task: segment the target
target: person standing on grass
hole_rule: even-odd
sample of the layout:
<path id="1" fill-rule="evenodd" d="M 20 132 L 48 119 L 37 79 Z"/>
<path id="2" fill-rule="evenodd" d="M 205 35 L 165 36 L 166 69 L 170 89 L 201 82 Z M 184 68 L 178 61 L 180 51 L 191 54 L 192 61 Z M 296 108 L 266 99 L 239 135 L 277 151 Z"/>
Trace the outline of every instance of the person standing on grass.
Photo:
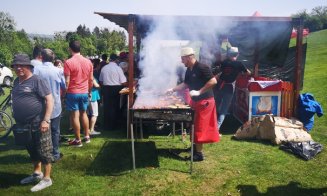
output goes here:
<path id="1" fill-rule="evenodd" d="M 40 182 L 30 189 L 33 192 L 39 191 L 52 185 L 52 181 L 50 176 L 52 164 L 51 164 L 54 160 L 53 153 L 53 149 L 51 137 L 50 120 L 53 107 L 53 98 L 48 83 L 32 72 L 33 66 L 27 54 L 15 54 L 12 66 L 14 69 L 17 76 L 14 82 L 12 92 L 12 105 L 14 117 L 17 124 L 30 124 L 32 131 L 32 142 L 27 145 L 26 146 L 34 167 L 34 173 L 20 181 L 21 184 L 33 183 L 38 181 Z M 43 175 L 42 171 L 42 164 L 45 167 Z"/>
<path id="2" fill-rule="evenodd" d="M 220 67 L 220 73 L 218 73 L 216 77 L 218 82 L 214 89 L 216 105 L 217 114 L 218 118 L 218 124 L 219 130 L 223 122 L 231 104 L 233 97 L 235 89 L 235 82 L 238 75 L 241 74 L 251 75 L 251 71 L 246 68 L 243 63 L 237 60 L 239 53 L 237 47 L 231 47 L 227 49 L 227 58 L 222 63 Z"/>
<path id="3" fill-rule="evenodd" d="M 103 97 L 104 121 L 104 128 L 107 129 L 112 130 L 118 127 L 118 121 L 121 115 L 120 108 L 120 96 L 119 91 L 124 87 L 122 86 L 127 85 L 127 80 L 124 74 L 122 69 L 118 65 L 118 56 L 115 54 L 110 54 L 110 62 L 102 68 L 100 73 L 99 80 L 101 85 Z"/>
<path id="4" fill-rule="evenodd" d="M 195 110 L 194 119 L 194 137 L 195 149 L 193 159 L 195 161 L 204 161 L 204 156 L 202 152 L 204 142 L 205 143 L 212 143 L 220 141 L 219 133 L 219 129 L 217 132 L 217 122 L 215 102 L 212 89 L 217 82 L 209 67 L 205 65 L 200 63 L 196 60 L 195 55 L 193 48 L 187 47 L 181 49 L 181 58 L 182 62 L 187 68 L 184 81 L 180 84 L 173 88 L 168 90 L 168 94 L 176 91 L 180 91 L 184 89 L 189 88 L 190 92 L 191 100 L 190 106 Z"/>
<path id="5" fill-rule="evenodd" d="M 51 130 L 53 149 L 53 154 L 56 161 L 60 159 L 63 155 L 59 150 L 60 130 L 60 124 L 62 108 L 61 105 L 61 91 L 66 91 L 65 79 L 63 74 L 63 70 L 54 66 L 53 62 L 55 57 L 55 55 L 53 51 L 49 49 L 43 49 L 41 52 L 43 64 L 38 66 L 34 68 L 34 74 L 39 76 L 48 83 L 53 96 L 54 102 L 54 106 L 53 111 L 51 117 Z"/>
<path id="6" fill-rule="evenodd" d="M 93 80 L 93 87 L 91 91 L 91 95 L 90 102 L 87 112 L 89 116 L 90 134 L 92 136 L 101 134 L 102 133 L 95 130 L 95 126 L 99 112 L 98 107 L 98 100 L 100 100 L 100 94 L 99 92 L 100 86 L 95 77 Z"/>
<path id="7" fill-rule="evenodd" d="M 72 57 L 65 61 L 64 66 L 64 72 L 66 83 L 67 88 L 66 99 L 66 108 L 70 113 L 70 117 L 72 121 L 72 126 L 75 133 L 75 140 L 69 141 L 69 145 L 77 147 L 81 147 L 82 143 L 80 135 L 80 119 L 84 130 L 84 143 L 90 143 L 89 128 L 89 120 L 86 111 L 89 104 L 89 98 L 93 84 L 93 66 L 90 60 L 84 57 L 80 53 L 80 48 L 81 46 L 79 41 L 76 40 L 69 43 L 69 47 Z"/>

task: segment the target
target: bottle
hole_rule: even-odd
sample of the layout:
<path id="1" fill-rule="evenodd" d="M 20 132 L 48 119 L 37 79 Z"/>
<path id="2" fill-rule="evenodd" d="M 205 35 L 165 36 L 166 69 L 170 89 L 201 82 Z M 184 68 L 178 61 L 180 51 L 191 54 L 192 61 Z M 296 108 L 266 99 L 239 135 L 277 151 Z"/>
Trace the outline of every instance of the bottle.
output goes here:
<path id="1" fill-rule="evenodd" d="M 186 134 L 186 129 L 182 130 L 182 140 L 183 142 L 186 141 L 187 133 Z"/>

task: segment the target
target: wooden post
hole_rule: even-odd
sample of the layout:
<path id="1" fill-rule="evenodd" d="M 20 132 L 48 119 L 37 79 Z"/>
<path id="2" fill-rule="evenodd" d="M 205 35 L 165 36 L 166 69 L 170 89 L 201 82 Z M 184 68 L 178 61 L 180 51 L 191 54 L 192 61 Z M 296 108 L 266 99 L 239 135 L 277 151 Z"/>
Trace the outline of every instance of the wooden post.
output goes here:
<path id="1" fill-rule="evenodd" d="M 302 18 L 297 18 L 296 21 L 297 36 L 296 41 L 296 46 L 295 69 L 295 81 L 294 88 L 293 107 L 293 116 L 296 116 L 297 106 L 299 96 L 301 88 L 301 81 L 304 79 L 301 77 L 301 73 L 302 55 L 303 35 L 303 22 Z"/>
<path id="2" fill-rule="evenodd" d="M 259 33 L 257 29 L 253 29 L 255 30 L 253 31 L 255 36 L 255 49 L 254 60 L 253 75 L 254 77 L 258 77 L 259 75 L 259 51 L 260 53 L 259 48 Z"/>
<path id="3" fill-rule="evenodd" d="M 128 93 L 129 99 L 129 104 L 128 108 L 131 108 L 134 102 L 133 87 L 134 89 L 134 57 L 133 42 L 134 24 L 134 15 L 129 15 L 128 26 L 128 33 L 129 37 L 128 38 L 129 54 L 128 58 L 129 64 L 128 73 L 128 78 L 129 84 L 128 82 L 129 91 L 129 95 Z"/>
<path id="4" fill-rule="evenodd" d="M 128 86 L 129 88 L 127 112 L 127 124 L 129 125 L 131 124 L 130 110 L 130 109 L 133 105 L 134 101 L 134 92 L 133 94 L 134 86 L 134 56 L 133 43 L 134 25 L 135 19 L 134 15 L 129 15 L 128 20 L 128 41 L 129 51 L 128 60 L 129 64 L 128 71 Z M 132 126 L 127 126 L 128 132 L 127 137 L 131 136 L 132 135 L 131 131 L 133 131 L 130 127 Z M 135 165 L 134 168 L 135 170 Z"/>

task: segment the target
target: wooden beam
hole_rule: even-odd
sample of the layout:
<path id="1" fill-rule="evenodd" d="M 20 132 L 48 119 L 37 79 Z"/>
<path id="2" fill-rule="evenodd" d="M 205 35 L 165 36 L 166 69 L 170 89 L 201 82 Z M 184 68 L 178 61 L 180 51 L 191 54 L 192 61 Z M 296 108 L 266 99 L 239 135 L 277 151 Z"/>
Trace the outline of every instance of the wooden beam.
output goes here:
<path id="1" fill-rule="evenodd" d="M 131 126 L 127 126 L 127 138 L 128 138 L 132 137 L 132 140 L 134 140 L 134 138 L 132 136 L 133 129 L 130 127 L 133 126 L 133 124 L 131 122 L 132 118 L 131 117 L 130 109 L 133 105 L 134 101 L 134 91 L 133 93 L 134 87 L 134 61 L 133 38 L 135 18 L 134 15 L 129 15 L 128 20 L 128 45 L 129 51 L 128 60 L 129 64 L 128 71 L 128 83 L 129 91 L 128 96 L 127 115 L 127 125 L 131 125 Z"/>
<path id="2" fill-rule="evenodd" d="M 132 107 L 134 102 L 133 87 L 134 89 L 134 52 L 133 47 L 134 49 L 133 42 L 134 44 L 133 40 L 134 22 L 135 22 L 134 15 L 129 15 L 128 26 L 128 38 L 129 54 L 128 58 L 129 64 L 128 73 L 128 79 L 129 95 L 128 93 L 129 98 L 129 102 L 128 109 Z"/>
<path id="3" fill-rule="evenodd" d="M 303 80 L 301 72 L 302 59 L 303 41 L 303 20 L 302 18 L 298 18 L 296 22 L 297 22 L 296 28 L 297 30 L 296 47 L 295 66 L 295 81 L 294 88 L 293 107 L 293 116 L 296 116 L 297 112 L 297 107 L 298 99 L 300 94 L 301 86 L 301 81 Z"/>

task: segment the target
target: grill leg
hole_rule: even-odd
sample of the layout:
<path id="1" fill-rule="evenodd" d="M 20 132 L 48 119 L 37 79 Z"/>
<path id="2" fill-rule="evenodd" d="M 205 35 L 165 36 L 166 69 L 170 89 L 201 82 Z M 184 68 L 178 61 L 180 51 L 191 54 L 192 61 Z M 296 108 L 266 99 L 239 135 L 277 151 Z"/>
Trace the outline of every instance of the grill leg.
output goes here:
<path id="1" fill-rule="evenodd" d="M 194 124 L 192 124 L 191 133 L 192 137 L 191 142 L 191 155 L 190 170 L 190 174 L 192 174 L 193 168 L 193 159 L 194 145 L 193 146 L 194 142 Z"/>
<path id="2" fill-rule="evenodd" d="M 143 139 L 143 123 L 141 118 L 140 121 L 140 138 Z"/>
<path id="3" fill-rule="evenodd" d="M 184 129 L 184 124 L 185 123 L 181 122 L 181 134 L 182 142 L 185 142 L 186 138 L 186 131 Z"/>
<path id="4" fill-rule="evenodd" d="M 133 170 L 136 170 L 135 158 L 135 154 L 134 141 L 134 136 L 133 127 L 133 123 L 131 123 L 131 136 L 132 150 L 132 158 L 133 166 Z"/>
<path id="5" fill-rule="evenodd" d="M 176 125 L 175 122 L 173 122 L 173 139 L 175 136 Z"/>
<path id="6" fill-rule="evenodd" d="M 127 125 L 126 123 L 127 127 L 126 125 L 127 131 L 127 140 L 129 137 L 129 131 L 131 131 L 129 128 L 130 122 L 130 118 L 129 103 L 129 96 L 127 96 L 127 123 L 126 121 Z"/>

